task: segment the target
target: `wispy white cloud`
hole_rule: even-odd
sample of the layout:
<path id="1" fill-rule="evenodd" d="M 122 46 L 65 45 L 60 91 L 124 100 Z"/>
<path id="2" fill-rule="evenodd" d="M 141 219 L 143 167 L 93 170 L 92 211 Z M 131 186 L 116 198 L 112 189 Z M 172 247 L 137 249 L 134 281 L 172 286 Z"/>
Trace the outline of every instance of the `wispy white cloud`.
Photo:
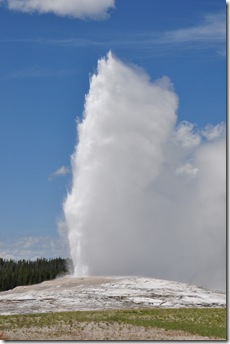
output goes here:
<path id="1" fill-rule="evenodd" d="M 49 180 L 52 180 L 53 178 L 67 175 L 67 174 L 71 172 L 70 171 L 69 167 L 63 166 L 62 166 L 59 168 L 49 176 Z"/>
<path id="2" fill-rule="evenodd" d="M 225 41 L 226 37 L 226 19 L 224 13 L 220 13 L 216 14 L 210 14 L 206 16 L 201 24 L 194 26 L 166 32 L 163 36 L 165 42 L 176 43 L 182 43 L 205 42 L 220 42 Z"/>
<path id="3" fill-rule="evenodd" d="M 219 55 L 225 56 L 226 34 L 226 16 L 225 12 L 219 12 L 206 15 L 201 22 L 192 26 L 185 27 L 174 30 L 161 32 L 150 32 L 142 34 L 138 37 L 142 40 L 142 46 L 148 48 L 153 47 L 157 47 L 156 54 L 161 54 L 166 53 L 172 49 L 176 49 L 180 48 L 180 51 L 202 49 L 215 49 Z"/>
<path id="4" fill-rule="evenodd" d="M 62 236 L 58 237 L 44 236 L 29 236 L 27 237 L 22 237 L 10 240 L 2 241 L 0 243 L 0 257 L 6 259 L 12 259 L 16 260 L 23 259 L 30 259 L 32 260 L 41 257 L 49 258 L 62 257 L 68 257 L 69 255 L 68 250 L 68 246 L 66 242 Z"/>
<path id="5" fill-rule="evenodd" d="M 102 47 L 108 49 L 124 50 L 126 49 L 138 51 L 142 54 L 148 51 L 148 56 L 170 54 L 173 52 L 181 52 L 192 51 L 193 54 L 201 49 L 211 49 L 221 56 L 225 56 L 226 35 L 225 12 L 206 15 L 201 22 L 193 26 L 186 27 L 175 30 L 158 32 L 159 31 L 149 32 L 140 32 L 126 33 L 122 37 L 110 33 L 109 35 L 105 32 L 100 36 L 92 34 L 90 36 L 72 37 L 67 37 L 62 39 L 54 38 L 48 38 L 39 37 L 31 39 L 32 38 L 26 38 L 8 39 L 0 40 L 0 43 L 27 43 L 44 44 L 65 47 L 76 47 L 87 48 Z"/>
<path id="6" fill-rule="evenodd" d="M 88 18 L 95 19 L 103 19 L 108 17 L 108 10 L 115 7 L 115 0 L 53 0 L 7 0 L 8 9 L 12 10 L 29 13 L 37 12 L 40 13 L 52 13 L 59 16 L 65 16 L 82 19 Z"/>
<path id="7" fill-rule="evenodd" d="M 76 72 L 75 70 L 69 70 L 65 69 L 59 70 L 52 70 L 39 66 L 35 65 L 37 66 L 32 66 L 21 70 L 15 71 L 13 71 L 6 76 L 7 79 L 16 79 L 33 78 L 37 78 L 56 77 L 62 77 L 69 76 L 77 73 Z"/>

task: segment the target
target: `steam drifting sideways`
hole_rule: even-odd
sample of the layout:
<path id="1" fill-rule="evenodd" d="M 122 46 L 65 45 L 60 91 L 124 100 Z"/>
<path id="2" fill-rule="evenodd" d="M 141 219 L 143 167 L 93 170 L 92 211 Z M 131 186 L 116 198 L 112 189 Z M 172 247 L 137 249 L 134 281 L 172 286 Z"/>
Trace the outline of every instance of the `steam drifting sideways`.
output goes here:
<path id="1" fill-rule="evenodd" d="M 225 265 L 226 257 L 225 247 L 226 235 L 226 167 L 226 158 L 225 125 L 221 123 L 215 126 L 207 125 L 204 129 L 196 130 L 193 124 L 188 122 L 177 123 L 176 111 L 178 104 L 178 98 L 173 89 L 173 85 L 166 76 L 152 83 L 146 74 L 139 68 L 127 65 L 115 58 L 110 51 L 107 56 L 99 60 L 97 73 L 91 77 L 89 94 L 86 96 L 83 120 L 78 125 L 78 142 L 72 158 L 72 169 L 73 177 L 72 188 L 64 203 L 64 212 L 66 220 L 71 253 L 75 268 L 74 275 L 134 275 L 177 280 L 197 284 L 206 287 L 224 290 L 226 269 Z"/>

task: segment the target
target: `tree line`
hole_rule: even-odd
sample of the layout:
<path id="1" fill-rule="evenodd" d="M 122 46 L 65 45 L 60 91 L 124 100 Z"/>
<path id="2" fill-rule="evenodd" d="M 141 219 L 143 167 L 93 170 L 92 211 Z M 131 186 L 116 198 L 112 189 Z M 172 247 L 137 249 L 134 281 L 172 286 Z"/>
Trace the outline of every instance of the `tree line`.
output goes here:
<path id="1" fill-rule="evenodd" d="M 0 291 L 4 291 L 17 287 L 15 286 L 30 285 L 43 282 L 43 281 L 55 279 L 57 276 L 65 274 L 68 272 L 68 269 L 71 264 L 71 259 L 55 258 L 53 259 L 39 258 L 33 261 L 29 260 L 20 260 L 16 261 L 11 259 L 7 260 L 0 258 Z"/>

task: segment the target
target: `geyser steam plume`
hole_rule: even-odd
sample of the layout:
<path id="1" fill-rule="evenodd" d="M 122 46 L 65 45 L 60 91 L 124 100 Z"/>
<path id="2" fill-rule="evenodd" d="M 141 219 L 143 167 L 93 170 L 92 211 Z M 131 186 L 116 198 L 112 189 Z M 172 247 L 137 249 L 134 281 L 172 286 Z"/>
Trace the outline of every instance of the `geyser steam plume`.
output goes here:
<path id="1" fill-rule="evenodd" d="M 72 158 L 73 181 L 71 190 L 64 203 L 64 209 L 72 258 L 75 266 L 75 275 L 144 275 L 158 278 L 171 279 L 194 283 L 212 288 L 225 289 L 225 210 L 225 128 L 223 123 L 214 126 L 208 125 L 202 130 L 195 130 L 194 125 L 188 122 L 181 122 L 176 127 L 176 114 L 178 98 L 169 79 L 165 77 L 152 83 L 144 72 L 136 67 L 126 65 L 109 53 L 107 57 L 99 60 L 97 73 L 91 77 L 89 93 L 86 98 L 83 120 L 78 125 L 78 142 Z"/>

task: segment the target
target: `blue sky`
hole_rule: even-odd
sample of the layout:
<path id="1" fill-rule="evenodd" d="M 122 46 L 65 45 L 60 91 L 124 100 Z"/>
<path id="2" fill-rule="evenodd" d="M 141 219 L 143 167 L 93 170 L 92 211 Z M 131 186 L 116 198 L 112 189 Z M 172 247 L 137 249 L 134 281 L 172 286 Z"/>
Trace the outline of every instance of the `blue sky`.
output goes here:
<path id="1" fill-rule="evenodd" d="M 1 90 L 0 103 L 0 154 L 1 158 L 0 173 L 1 186 L 0 201 L 0 256 L 18 258 L 25 257 L 66 255 L 62 237 L 60 241 L 57 222 L 62 218 L 62 203 L 71 184 L 70 157 L 73 152 L 76 141 L 76 119 L 82 116 L 85 96 L 89 88 L 89 76 L 96 71 L 97 61 L 110 50 L 120 59 L 127 63 L 138 65 L 154 80 L 166 75 L 170 78 L 179 97 L 178 121 L 186 120 L 196 124 L 198 128 L 203 128 L 207 123 L 216 124 L 226 120 L 226 71 L 225 36 L 226 2 L 222 0 L 195 0 L 191 1 L 179 0 L 108 0 L 88 1 L 87 9 L 78 7 L 78 0 L 56 0 L 56 7 L 48 0 L 37 1 L 37 6 L 32 0 L 0 0 L 0 86 Z"/>

